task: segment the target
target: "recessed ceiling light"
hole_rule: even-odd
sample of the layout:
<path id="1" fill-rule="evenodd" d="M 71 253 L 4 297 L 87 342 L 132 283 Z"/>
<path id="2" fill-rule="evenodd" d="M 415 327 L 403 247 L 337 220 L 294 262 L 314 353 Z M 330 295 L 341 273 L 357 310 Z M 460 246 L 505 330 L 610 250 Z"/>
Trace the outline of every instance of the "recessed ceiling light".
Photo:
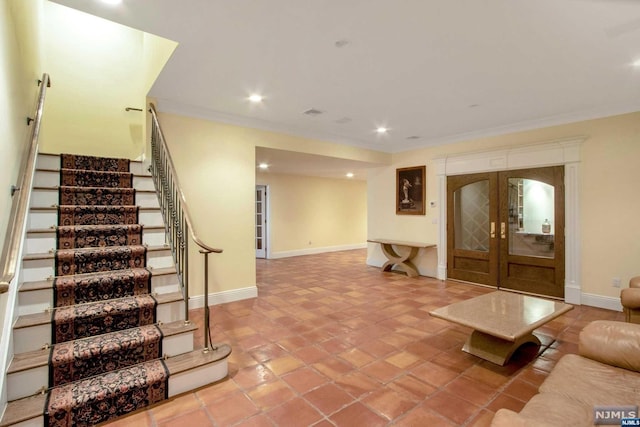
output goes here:
<path id="1" fill-rule="evenodd" d="M 260 163 L 258 167 L 263 170 L 264 170 L 268 169 L 269 165 L 265 163 Z"/>
<path id="2" fill-rule="evenodd" d="M 376 132 L 379 134 L 384 134 L 388 133 L 389 128 L 383 127 L 381 126 L 376 129 Z"/>
<path id="3" fill-rule="evenodd" d="M 635 67 L 640 67 L 640 59 L 638 60 L 637 60 L 631 64 Z"/>
<path id="4" fill-rule="evenodd" d="M 263 101 L 263 96 L 258 94 L 253 94 L 248 97 L 248 100 L 253 103 L 259 103 Z"/>
<path id="5" fill-rule="evenodd" d="M 346 175 L 346 177 L 351 178 L 355 177 L 353 176 L 355 175 L 351 172 L 348 172 Z"/>

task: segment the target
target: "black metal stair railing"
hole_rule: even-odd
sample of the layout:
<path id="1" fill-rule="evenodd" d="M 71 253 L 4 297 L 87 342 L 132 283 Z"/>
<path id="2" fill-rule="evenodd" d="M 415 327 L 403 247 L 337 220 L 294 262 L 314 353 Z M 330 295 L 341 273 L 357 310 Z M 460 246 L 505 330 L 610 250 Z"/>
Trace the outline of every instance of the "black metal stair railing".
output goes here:
<path id="1" fill-rule="evenodd" d="M 208 274 L 208 254 L 213 253 L 223 253 L 222 249 L 214 248 L 204 243 L 195 232 L 189 212 L 188 205 L 179 183 L 175 168 L 159 123 L 154 105 L 150 104 L 149 112 L 151 113 L 151 164 L 149 168 L 156 190 L 165 224 L 168 242 L 173 254 L 179 281 L 183 291 L 185 306 L 185 322 L 189 323 L 189 309 L 188 305 L 190 292 L 189 271 L 189 245 L 192 240 L 199 248 L 199 252 L 204 255 L 204 352 L 210 351 L 210 334 L 208 296 L 209 291 Z"/>

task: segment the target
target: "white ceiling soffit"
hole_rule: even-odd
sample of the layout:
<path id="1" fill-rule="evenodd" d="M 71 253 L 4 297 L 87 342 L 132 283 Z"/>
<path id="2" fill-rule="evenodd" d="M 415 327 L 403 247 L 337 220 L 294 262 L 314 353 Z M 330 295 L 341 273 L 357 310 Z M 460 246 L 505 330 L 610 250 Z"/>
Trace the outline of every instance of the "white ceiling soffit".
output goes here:
<path id="1" fill-rule="evenodd" d="M 309 176 L 344 179 L 365 180 L 370 169 L 386 166 L 387 165 L 310 154 L 260 147 L 256 147 L 256 164 L 257 168 L 261 164 L 265 164 L 269 167 L 264 170 L 258 170 L 262 173 L 272 173 Z M 347 172 L 354 175 L 351 177 L 346 177 Z"/>
<path id="2" fill-rule="evenodd" d="M 262 2 L 250 0 L 156 0 L 149 2 L 126 0 L 114 8 L 97 0 L 55 0 L 60 3 L 179 42 L 178 47 L 149 93 L 158 99 L 160 109 L 344 143 L 389 152 L 398 152 L 414 148 L 640 110 L 640 70 L 631 64 L 640 58 L 640 0 L 547 0 L 525 1 L 503 0 L 376 0 L 322 1 L 275 0 Z M 255 91 L 265 96 L 261 105 L 250 104 L 246 98 Z M 380 136 L 374 130 L 381 125 L 390 131 Z M 323 114 L 303 114 L 310 109 L 320 110 Z"/>

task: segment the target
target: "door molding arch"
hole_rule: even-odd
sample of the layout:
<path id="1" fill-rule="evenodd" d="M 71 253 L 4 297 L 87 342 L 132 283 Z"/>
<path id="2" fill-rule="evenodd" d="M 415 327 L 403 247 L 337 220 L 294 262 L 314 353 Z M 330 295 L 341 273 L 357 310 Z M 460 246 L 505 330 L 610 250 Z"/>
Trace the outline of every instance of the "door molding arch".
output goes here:
<path id="1" fill-rule="evenodd" d="M 565 303 L 581 305 L 581 276 L 579 190 L 580 178 L 581 146 L 588 137 L 578 136 L 576 137 L 481 151 L 449 155 L 433 159 L 438 183 L 439 228 L 438 233 L 438 279 L 447 279 L 447 176 L 456 175 L 562 165 L 564 169 L 565 205 Z"/>

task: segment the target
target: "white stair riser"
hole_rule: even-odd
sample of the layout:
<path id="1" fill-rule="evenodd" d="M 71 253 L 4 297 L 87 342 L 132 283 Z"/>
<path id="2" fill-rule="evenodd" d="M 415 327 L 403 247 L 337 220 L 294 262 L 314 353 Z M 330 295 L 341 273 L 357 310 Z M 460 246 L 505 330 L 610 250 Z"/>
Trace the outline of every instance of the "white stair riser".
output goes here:
<path id="1" fill-rule="evenodd" d="M 51 287 L 47 289 L 42 289 L 26 291 L 21 291 L 18 296 L 19 301 L 18 316 L 39 313 L 53 307 L 53 291 Z M 177 274 L 173 273 L 160 276 L 152 276 L 151 281 L 151 292 L 161 294 L 176 292 L 180 290 Z"/>
<path id="2" fill-rule="evenodd" d="M 51 324 L 49 323 L 23 328 L 15 329 L 13 330 L 14 340 L 14 354 L 17 354 L 42 349 L 47 344 L 51 344 Z"/>
<path id="3" fill-rule="evenodd" d="M 137 190 L 155 191 L 155 187 L 153 182 L 153 178 L 150 176 L 133 176 L 133 187 Z"/>
<path id="4" fill-rule="evenodd" d="M 45 344 L 51 344 L 51 323 L 38 325 L 24 328 L 14 329 L 14 353 L 17 354 L 42 349 Z M 156 318 L 157 322 L 168 323 L 184 319 L 184 301 L 182 300 L 157 305 L 156 312 Z"/>
<path id="5" fill-rule="evenodd" d="M 56 232 L 52 228 L 50 232 L 32 233 L 27 233 L 27 237 L 25 247 L 25 255 L 46 253 L 56 248 Z M 166 244 L 164 229 L 143 229 L 143 244 L 151 246 L 160 246 Z"/>
<path id="6" fill-rule="evenodd" d="M 38 393 L 43 387 L 48 388 L 48 366 L 46 365 L 35 368 L 7 375 L 7 398 L 10 401 L 30 396 Z"/>
<path id="7" fill-rule="evenodd" d="M 176 396 L 214 382 L 218 381 L 226 377 L 228 373 L 228 363 L 226 357 L 225 359 L 174 375 L 171 375 L 169 379 L 169 398 Z"/>
<path id="8" fill-rule="evenodd" d="M 9 401 L 27 397 L 37 393 L 43 386 L 48 388 L 48 379 L 49 371 L 48 366 L 42 366 L 14 373 L 7 374 L 7 393 Z M 193 346 L 194 336 L 192 331 L 178 334 L 163 338 L 162 344 L 163 354 L 170 357 L 193 351 Z"/>
<path id="9" fill-rule="evenodd" d="M 57 189 L 34 189 L 32 192 L 31 203 L 30 207 L 51 207 L 59 204 L 59 195 Z M 144 193 L 140 192 L 135 194 L 135 204 L 141 207 L 147 207 L 154 208 L 158 207 L 157 197 L 155 193 Z"/>
<path id="10" fill-rule="evenodd" d="M 39 154 L 36 160 L 36 167 L 43 169 L 59 169 L 61 164 L 61 160 L 59 155 L 47 155 Z"/>
<path id="11" fill-rule="evenodd" d="M 54 261 L 53 258 L 38 260 L 23 260 L 23 280 L 27 282 L 44 280 L 54 276 Z M 155 251 L 147 251 L 147 266 L 153 269 L 158 268 L 168 268 L 173 267 L 173 261 L 171 253 L 169 249 Z"/>

